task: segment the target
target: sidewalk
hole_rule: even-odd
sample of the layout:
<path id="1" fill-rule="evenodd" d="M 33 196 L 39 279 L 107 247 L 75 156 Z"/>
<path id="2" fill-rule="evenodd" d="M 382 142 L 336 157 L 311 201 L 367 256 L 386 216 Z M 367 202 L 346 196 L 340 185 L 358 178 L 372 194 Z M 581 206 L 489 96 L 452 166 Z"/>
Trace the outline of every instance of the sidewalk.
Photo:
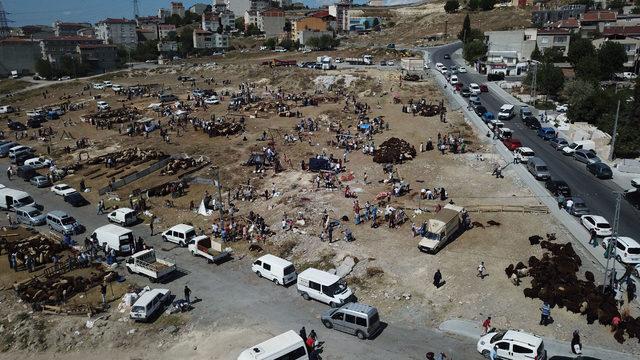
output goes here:
<path id="1" fill-rule="evenodd" d="M 445 320 L 438 328 L 440 330 L 444 332 L 478 340 L 482 331 L 481 324 L 476 322 L 460 319 Z M 583 355 L 604 359 L 626 360 L 639 359 L 636 355 L 590 346 L 583 346 Z M 544 344 L 547 351 L 548 358 L 555 356 L 565 356 L 576 357 L 571 352 L 570 348 L 570 343 L 549 338 L 543 337 Z"/>

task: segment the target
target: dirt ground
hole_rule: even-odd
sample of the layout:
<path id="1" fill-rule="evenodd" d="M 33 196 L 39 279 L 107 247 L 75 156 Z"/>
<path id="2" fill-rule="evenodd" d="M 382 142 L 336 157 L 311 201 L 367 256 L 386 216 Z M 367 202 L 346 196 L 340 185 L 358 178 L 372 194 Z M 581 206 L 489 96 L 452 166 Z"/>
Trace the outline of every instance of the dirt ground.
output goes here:
<path id="1" fill-rule="evenodd" d="M 371 106 L 370 117 L 381 116 L 390 127 L 372 138 L 376 146 L 392 136 L 404 139 L 417 148 L 440 133 L 464 137 L 468 153 L 419 152 L 415 158 L 397 166 L 398 174 L 412 186 L 409 194 L 391 200 L 391 206 L 405 208 L 410 220 L 396 229 L 353 224 L 352 199 L 345 198 L 341 190 L 315 189 L 314 174 L 300 170 L 300 162 L 323 152 L 342 158 L 343 151 L 327 144 L 335 137 L 328 127 L 335 122 L 356 133 L 357 120 L 353 112 L 343 112 L 344 95 L 313 107 L 292 106 L 306 118 L 314 118 L 321 129 L 292 144 L 284 143 L 284 134 L 292 134 L 300 119 L 279 117 L 272 111 L 230 113 L 224 104 L 194 109 L 189 116 L 200 118 L 246 116 L 246 133 L 225 137 L 212 137 L 188 127 L 179 134 L 171 127 L 169 144 L 161 139 L 157 130 L 148 137 L 119 135 L 118 127 L 103 131 L 80 120 L 83 115 L 95 109 L 96 94 L 115 108 L 124 105 L 142 110 L 146 116 L 159 117 L 147 107 L 157 99 L 148 96 L 129 101 L 110 90 L 90 90 L 90 82 L 80 80 L 29 92 L 14 96 L 11 104 L 23 110 L 16 119 L 26 121 L 25 110 L 57 104 L 65 100 L 85 107 L 44 124 L 57 132 L 47 143 L 38 138 L 20 140 L 45 155 L 48 144 L 59 166 L 76 162 L 80 152 L 65 153 L 65 146 L 75 147 L 75 140 L 86 136 L 91 145 L 86 150 L 91 158 L 114 151 L 135 147 L 194 157 L 205 156 L 221 169 L 224 193 L 248 182 L 261 193 L 275 186 L 280 196 L 235 203 L 241 217 L 252 211 L 260 213 L 275 232 L 262 246 L 265 250 L 295 261 L 298 271 L 311 266 L 327 269 L 336 268 L 347 255 L 358 260 L 347 280 L 362 301 L 376 306 L 389 317 L 431 327 L 450 317 L 480 321 L 490 314 L 496 327 L 525 329 L 567 341 L 573 329 L 578 329 L 589 344 L 640 353 L 637 341 L 617 344 L 606 327 L 586 324 L 584 317 L 554 308 L 555 323 L 547 327 L 538 326 L 540 301 L 525 299 L 521 290 L 527 286 L 527 278 L 520 287 L 514 287 L 503 272 L 507 265 L 543 254 L 540 248 L 529 245 L 528 236 L 556 232 L 560 243 L 568 241 L 570 236 L 547 214 L 508 212 L 471 212 L 472 220 L 482 225 L 465 232 L 436 255 L 423 254 L 416 249 L 420 238 L 411 236 L 411 222 L 423 219 L 442 201 L 418 199 L 420 188 L 445 187 L 452 202 L 465 207 L 514 205 L 521 206 L 541 205 L 529 190 L 520 183 L 508 166 L 503 180 L 490 175 L 494 164 L 499 161 L 493 149 L 483 144 L 458 111 L 448 110 L 446 124 L 433 117 L 421 117 L 401 112 L 401 104 L 394 104 L 394 96 L 404 102 L 424 98 L 433 104 L 443 99 L 431 78 L 415 83 L 401 81 L 399 71 L 371 69 L 321 71 L 297 68 L 270 68 L 259 63 L 276 56 L 259 52 L 233 53 L 225 57 L 203 58 L 149 70 L 136 70 L 103 77 L 123 86 L 156 84 L 186 101 L 192 85 L 177 80 L 178 75 L 194 76 L 197 87 L 234 91 L 243 82 L 256 83 L 257 95 L 266 96 L 269 90 L 279 89 L 286 93 L 314 93 L 331 97 L 339 90 Z M 0 328 L 29 329 L 36 336 L 28 337 L 26 330 L 18 334 L 27 340 L 3 345 L 3 351 L 24 349 L 66 351 L 65 359 L 92 358 L 85 350 L 110 346 L 115 354 L 144 358 L 151 352 L 160 357 L 178 353 L 184 358 L 193 358 L 192 346 L 214 347 L 203 339 L 208 335 L 204 328 L 181 332 L 179 345 L 175 347 L 161 339 L 176 326 L 190 323 L 187 315 L 164 316 L 148 328 L 139 327 L 127 337 L 117 336 L 130 328 L 126 315 L 115 309 L 108 316 L 119 321 L 98 321 L 92 329 L 80 326 L 84 319 L 31 315 L 25 304 L 12 303 L 11 307 L 0 311 Z M 457 32 L 465 14 L 444 15 L 441 4 L 390 10 L 394 17 L 402 18 L 392 30 L 384 30 L 380 36 L 359 36 L 354 42 L 363 47 L 389 43 L 415 43 L 428 34 L 444 31 L 442 19 L 447 19 L 450 32 Z M 205 191 L 214 192 L 213 186 L 191 184 L 185 196 L 174 199 L 169 196 L 150 199 L 151 210 L 158 218 L 159 231 L 181 222 L 190 222 L 208 232 L 216 216 L 204 217 L 188 210 L 190 202 L 199 203 Z M 355 178 L 342 182 L 356 192 L 361 206 L 382 191 L 389 191 L 381 165 L 373 162 L 371 157 L 358 151 L 347 154 L 346 170 Z M 282 158 L 286 157 L 284 172 L 254 173 L 253 168 L 241 165 L 253 151 L 261 151 L 266 142 L 256 141 L 266 130 Z M 472 25 L 487 30 L 525 25 L 528 14 L 523 10 L 506 9 L 472 15 Z M 332 219 L 345 215 L 351 220 L 340 225 L 352 229 L 356 242 L 319 242 L 321 212 L 326 209 Z M 94 204 L 99 198 L 97 190 L 109 181 L 103 177 L 93 180 L 85 176 L 92 168 L 87 167 L 63 181 L 77 187 L 82 178 L 92 191 L 84 195 Z M 116 191 L 123 202 L 134 189 L 145 189 L 178 177 L 153 174 Z M 307 223 L 290 232 L 279 229 L 284 212 L 293 217 L 300 213 Z M 248 330 L 230 328 L 216 332 L 216 344 L 225 344 Z M 236 253 L 256 257 L 244 242 L 230 243 Z M 447 284 L 436 290 L 431 282 L 436 269 L 440 269 Z M 484 261 L 489 275 L 482 280 L 475 275 L 479 262 Z M 278 57 L 311 60 L 318 54 L 278 55 Z M 332 53 L 335 57 L 355 54 L 360 50 L 352 49 Z M 153 341 L 144 349 L 135 344 L 144 337 Z M 376 59 L 400 55 L 383 50 Z M 75 331 L 82 331 L 84 341 L 74 341 Z M 87 294 L 88 301 L 97 301 L 97 293 Z M 149 165 L 126 168 L 125 174 Z M 44 352 L 41 358 L 56 358 L 55 354 Z M 205 85 L 204 78 L 214 78 L 215 84 Z M 164 207 L 165 200 L 173 200 L 173 208 Z M 581 271 L 593 270 L 590 260 Z M 330 90 L 319 84 L 334 82 Z M 2 293 L 3 300 L 12 298 L 8 293 Z M 203 170 L 194 175 L 208 176 Z M 168 118 L 158 118 L 164 125 Z"/>

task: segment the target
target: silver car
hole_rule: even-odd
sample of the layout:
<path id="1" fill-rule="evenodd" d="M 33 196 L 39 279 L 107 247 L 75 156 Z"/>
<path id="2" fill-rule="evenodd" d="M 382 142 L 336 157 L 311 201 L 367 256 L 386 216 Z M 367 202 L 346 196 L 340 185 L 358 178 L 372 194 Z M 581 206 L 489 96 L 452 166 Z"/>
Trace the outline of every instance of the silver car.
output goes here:
<path id="1" fill-rule="evenodd" d="M 36 176 L 35 176 L 30 179 L 30 183 L 35 186 L 39 188 L 46 187 L 50 185 L 50 183 L 47 177 L 46 176 L 38 175 Z"/>
<path id="2" fill-rule="evenodd" d="M 594 153 L 592 151 L 588 150 L 580 149 L 582 150 L 576 150 L 573 155 L 573 158 L 578 161 L 587 164 L 597 163 L 601 162 L 601 159 Z"/>
<path id="3" fill-rule="evenodd" d="M 18 222 L 24 224 L 28 225 L 33 226 L 43 225 L 46 220 L 46 216 L 38 209 L 32 206 L 21 207 L 16 209 L 16 218 Z"/>

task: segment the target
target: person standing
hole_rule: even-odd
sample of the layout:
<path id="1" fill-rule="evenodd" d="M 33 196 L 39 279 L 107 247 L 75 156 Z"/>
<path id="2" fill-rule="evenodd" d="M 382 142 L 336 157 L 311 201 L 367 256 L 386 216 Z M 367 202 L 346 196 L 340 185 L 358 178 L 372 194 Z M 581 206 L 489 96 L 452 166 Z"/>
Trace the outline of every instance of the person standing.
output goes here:
<path id="1" fill-rule="evenodd" d="M 7 219 L 10 227 L 13 226 L 13 221 L 11 216 L 10 213 L 7 213 Z"/>
<path id="2" fill-rule="evenodd" d="M 306 341 L 307 337 L 307 335 L 305 327 L 304 326 L 300 329 L 299 334 L 299 336 L 304 340 L 302 341 Z"/>
<path id="3" fill-rule="evenodd" d="M 103 308 L 107 306 L 106 296 L 107 292 L 107 288 L 105 283 L 103 282 L 101 285 L 100 290 L 102 301 Z"/>
<path id="4" fill-rule="evenodd" d="M 477 270 L 478 270 L 477 276 L 481 278 L 482 280 L 485 276 L 485 272 L 486 270 L 483 260 L 479 265 Z"/>
<path id="5" fill-rule="evenodd" d="M 7 167 L 7 172 L 6 172 L 8 180 L 10 180 L 11 182 L 12 178 L 12 171 L 10 166 L 8 169 Z"/>
<path id="6" fill-rule="evenodd" d="M 630 304 L 635 297 L 636 290 L 636 286 L 633 280 L 629 279 L 627 283 L 627 295 L 628 303 Z"/>
<path id="7" fill-rule="evenodd" d="M 576 330 L 573 333 L 573 337 L 571 343 L 571 350 L 573 354 L 581 355 L 582 353 L 581 349 L 582 349 L 581 339 L 580 338 L 579 332 L 580 331 Z"/>
<path id="8" fill-rule="evenodd" d="M 595 229 L 594 230 L 593 228 L 589 230 L 590 236 L 589 244 L 592 244 L 597 243 L 596 235 L 597 236 Z"/>
<path id="9" fill-rule="evenodd" d="M 491 326 L 491 316 L 487 317 L 482 324 L 482 326 L 483 330 L 482 335 L 486 335 L 488 332 Z"/>
<path id="10" fill-rule="evenodd" d="M 436 288 L 439 288 L 441 286 L 442 276 L 442 275 L 439 269 L 438 268 L 434 275 L 433 284 Z"/>
<path id="11" fill-rule="evenodd" d="M 547 326 L 549 322 L 550 316 L 551 306 L 546 302 L 545 301 L 540 309 L 541 311 L 540 325 L 542 325 Z"/>
<path id="12" fill-rule="evenodd" d="M 184 295 L 185 301 L 189 304 L 191 304 L 190 300 L 191 290 L 187 285 L 185 285 L 184 290 Z"/>
<path id="13" fill-rule="evenodd" d="M 104 204 L 102 199 L 100 199 L 97 206 L 97 215 L 101 215 L 103 212 L 103 210 Z"/>
<path id="14" fill-rule="evenodd" d="M 492 360 L 496 360 L 497 358 L 497 345 L 494 345 L 490 350 L 489 358 Z"/>
<path id="15" fill-rule="evenodd" d="M 150 228 L 150 236 L 153 236 L 154 234 L 154 220 L 155 220 L 153 216 L 152 216 L 150 220 L 149 226 Z"/>

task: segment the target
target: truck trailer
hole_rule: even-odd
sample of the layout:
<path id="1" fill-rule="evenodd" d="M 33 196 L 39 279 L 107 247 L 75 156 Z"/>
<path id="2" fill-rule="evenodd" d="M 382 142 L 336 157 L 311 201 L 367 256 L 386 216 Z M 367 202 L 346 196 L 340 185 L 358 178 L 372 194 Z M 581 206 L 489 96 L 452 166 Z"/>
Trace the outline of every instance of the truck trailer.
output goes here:
<path id="1" fill-rule="evenodd" d="M 435 253 L 456 237 L 461 230 L 462 232 L 469 222 L 466 210 L 462 207 L 451 204 L 446 204 L 435 216 L 427 221 L 427 232 L 418 245 L 419 250 L 428 253 Z"/>

